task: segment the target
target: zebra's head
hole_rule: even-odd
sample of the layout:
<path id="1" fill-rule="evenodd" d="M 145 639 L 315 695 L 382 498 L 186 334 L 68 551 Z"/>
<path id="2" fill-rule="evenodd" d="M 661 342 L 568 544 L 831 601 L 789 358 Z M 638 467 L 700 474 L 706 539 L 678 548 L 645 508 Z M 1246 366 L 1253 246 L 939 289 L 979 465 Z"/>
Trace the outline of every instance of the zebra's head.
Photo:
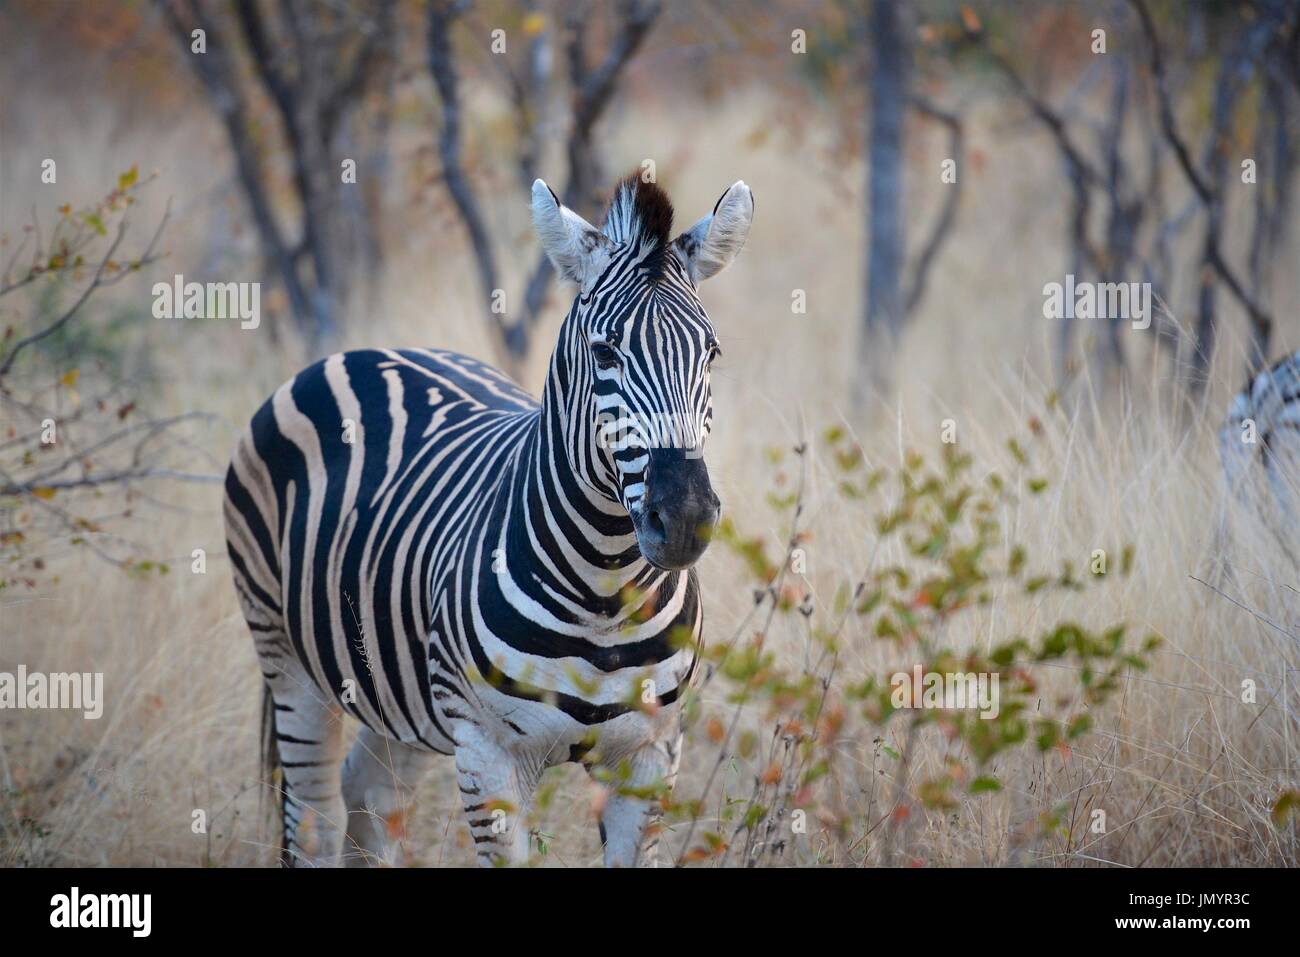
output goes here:
<path id="1" fill-rule="evenodd" d="M 618 185 L 600 230 L 563 205 L 541 179 L 532 188 L 532 214 L 541 243 L 560 276 L 580 286 L 578 295 L 562 329 L 547 384 L 547 400 L 562 410 L 563 443 L 574 473 L 590 488 L 621 505 L 630 515 L 642 555 L 657 568 L 687 568 L 701 556 L 721 510 L 701 453 L 712 422 L 710 364 L 720 353 L 717 337 L 697 293 L 697 284 L 724 269 L 744 246 L 753 212 L 753 196 L 743 181 L 733 184 L 719 199 L 712 212 L 675 238 L 671 238 L 673 207 L 660 187 L 633 174 Z"/>

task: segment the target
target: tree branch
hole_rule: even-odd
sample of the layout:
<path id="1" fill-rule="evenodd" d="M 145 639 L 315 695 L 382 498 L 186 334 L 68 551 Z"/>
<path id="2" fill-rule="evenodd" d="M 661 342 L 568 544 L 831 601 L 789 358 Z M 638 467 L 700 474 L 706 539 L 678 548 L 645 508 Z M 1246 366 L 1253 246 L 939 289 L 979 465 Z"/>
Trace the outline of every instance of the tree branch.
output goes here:
<path id="1" fill-rule="evenodd" d="M 591 132 L 607 107 L 619 79 L 651 30 L 661 10 L 661 0 L 626 0 L 620 7 L 619 28 L 602 62 L 593 70 L 587 69 L 584 12 L 580 7 L 571 8 L 567 27 L 569 35 L 566 51 L 573 93 L 572 108 L 573 116 L 566 147 L 568 162 L 568 180 L 563 195 L 563 203 L 589 217 L 595 214 L 595 190 L 600 180 L 591 143 Z M 554 274 L 549 259 L 541 254 L 532 272 L 526 288 L 522 328 L 528 331 L 538 321 Z"/>
<path id="2" fill-rule="evenodd" d="M 950 234 L 959 204 L 963 174 L 959 174 L 947 193 L 939 214 L 920 250 L 904 302 L 904 312 L 909 315 L 918 308 L 926 292 L 930 268 Z M 949 131 L 948 152 L 959 170 L 963 167 L 964 153 L 963 126 L 959 115 L 944 111 L 920 94 L 912 94 L 911 104 L 919 113 L 943 125 Z"/>
<path id="3" fill-rule="evenodd" d="M 1224 173 L 1222 142 L 1242 84 L 1253 68 L 1254 58 L 1273 24 L 1266 16 L 1247 31 L 1238 51 L 1225 57 L 1221 67 L 1207 152 L 1215 169 L 1214 179 L 1203 174 L 1192 158 L 1190 149 L 1180 133 L 1170 96 L 1161 43 L 1146 0 L 1129 0 L 1137 14 L 1148 43 L 1163 134 L 1174 152 L 1181 170 L 1206 211 L 1208 220 L 1204 243 L 1203 262 L 1226 286 L 1247 314 L 1257 339 L 1267 343 L 1273 324 L 1272 316 L 1257 298 L 1251 294 L 1228 262 L 1221 246 L 1220 234 L 1223 200 L 1220 179 Z M 1202 371 L 1208 366 L 1214 335 L 1214 297 L 1212 284 L 1202 281 L 1196 364 Z"/>
<path id="4" fill-rule="evenodd" d="M 99 263 L 90 283 L 86 286 L 75 302 L 56 320 L 47 327 L 19 340 L 13 347 L 0 365 L 0 380 L 10 371 L 18 355 L 26 348 L 49 337 L 65 326 L 76 314 L 89 298 L 92 292 L 100 285 L 106 268 L 126 232 L 127 224 L 123 222 L 118 225 L 117 232 L 106 253 Z"/>
<path id="5" fill-rule="evenodd" d="M 498 273 L 490 238 L 474 191 L 463 169 L 461 133 L 461 103 L 451 36 L 451 28 L 465 10 L 466 4 L 455 0 L 429 0 L 427 16 L 427 55 L 429 67 L 442 104 L 442 125 L 439 137 L 439 149 L 445 183 L 469 236 L 476 262 L 485 312 L 494 334 L 492 338 L 500 360 L 514 372 L 520 357 L 507 348 L 508 330 L 503 314 L 493 311 L 493 302 L 498 285 Z"/>
<path id="6" fill-rule="evenodd" d="M 234 66 L 230 59 L 230 46 L 222 28 L 197 4 L 182 6 L 181 0 L 160 0 L 160 6 L 181 48 L 182 56 L 187 58 L 222 119 L 235 160 L 238 174 L 262 243 L 280 275 L 289 299 L 291 310 L 300 327 L 306 328 L 313 313 L 293 255 L 275 216 L 260 161 L 246 132 L 249 127 L 249 107 L 234 77 Z M 190 30 L 195 26 L 203 29 L 208 39 L 208 51 L 201 55 L 192 54 Z"/>

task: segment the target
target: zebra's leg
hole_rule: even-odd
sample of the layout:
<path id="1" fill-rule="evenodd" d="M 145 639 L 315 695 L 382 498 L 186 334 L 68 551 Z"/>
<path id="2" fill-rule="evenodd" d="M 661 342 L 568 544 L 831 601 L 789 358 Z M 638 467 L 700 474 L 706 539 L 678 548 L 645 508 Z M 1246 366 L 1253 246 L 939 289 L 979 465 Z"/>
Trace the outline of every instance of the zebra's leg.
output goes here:
<path id="1" fill-rule="evenodd" d="M 601 814 L 600 828 L 604 847 L 604 862 L 607 867 L 657 866 L 663 806 L 662 796 L 643 797 L 647 789 L 665 788 L 670 794 L 674 786 L 680 762 L 682 737 L 679 733 L 647 745 L 634 753 L 629 760 L 631 774 L 626 781 L 620 780 L 616 786 L 633 793 L 611 793 L 607 798 Z"/>
<path id="2" fill-rule="evenodd" d="M 344 849 L 344 861 L 347 866 L 393 865 L 398 862 L 406 818 L 412 808 L 416 786 L 437 757 L 436 753 L 412 748 L 363 726 L 344 764 L 342 789 L 348 812 L 347 838 Z"/>
<path id="3" fill-rule="evenodd" d="M 300 666 L 277 672 L 268 677 L 274 708 L 274 732 L 283 778 L 282 848 L 287 866 L 337 866 L 347 817 L 341 790 L 342 740 L 341 712 L 315 685 Z"/>
<path id="4" fill-rule="evenodd" d="M 528 767 L 476 725 L 465 722 L 456 731 L 456 764 L 462 800 L 480 866 L 496 866 L 522 863 L 527 860 L 529 848 L 528 828 L 523 824 L 540 772 Z"/>

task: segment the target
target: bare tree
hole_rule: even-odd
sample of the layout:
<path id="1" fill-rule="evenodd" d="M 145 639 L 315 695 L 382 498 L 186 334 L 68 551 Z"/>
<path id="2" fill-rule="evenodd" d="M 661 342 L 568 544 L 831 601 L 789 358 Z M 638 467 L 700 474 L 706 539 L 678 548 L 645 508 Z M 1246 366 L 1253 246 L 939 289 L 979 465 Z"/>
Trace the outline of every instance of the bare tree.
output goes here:
<path id="1" fill-rule="evenodd" d="M 903 271 L 906 251 L 903 206 L 904 123 L 907 110 L 912 41 L 903 23 L 903 6 L 894 0 L 871 0 L 869 13 L 865 20 L 872 61 L 867 86 L 871 103 L 866 145 L 868 217 L 864 289 L 863 329 L 860 338 L 860 372 L 855 382 L 857 408 L 865 406 L 868 386 L 877 385 L 886 368 L 882 361 L 891 358 L 904 322 Z"/>
<path id="2" fill-rule="evenodd" d="M 1173 242 L 1201 212 L 1204 223 L 1198 267 L 1196 323 L 1191 360 L 1187 363 L 1189 389 L 1195 394 L 1203 387 L 1217 329 L 1217 290 L 1221 281 L 1247 312 L 1252 334 L 1252 367 L 1266 356 L 1273 322 L 1256 278 L 1266 275 L 1268 259 L 1278 251 L 1282 223 L 1270 215 L 1274 205 L 1258 206 L 1251 262 L 1252 282 L 1244 282 L 1226 257 L 1222 233 L 1230 165 L 1231 130 L 1241 98 L 1261 55 L 1268 51 L 1275 80 L 1285 76 L 1286 27 L 1295 7 L 1271 3 L 1262 17 L 1242 19 L 1220 59 L 1214 97 L 1199 161 L 1193 159 L 1194 148 L 1181 131 L 1170 89 L 1172 85 L 1154 23 L 1143 0 L 1129 0 L 1147 42 L 1150 83 L 1135 83 L 1135 57 L 1117 50 L 1107 54 L 1104 74 L 1110 81 L 1106 115 L 1095 122 L 1070 101 L 1059 107 L 1031 88 L 1018 61 L 982 29 L 967 29 L 967 39 L 983 50 L 1055 143 L 1070 190 L 1071 206 L 1068 229 L 1068 271 L 1078 279 L 1115 283 L 1131 281 L 1135 266 L 1152 286 L 1155 300 L 1165 302 L 1174 287 Z M 1096 354 L 1102 371 L 1126 369 L 1120 324 L 1112 321 L 1098 338 Z M 1190 201 L 1171 211 L 1162 169 L 1169 154 L 1193 192 Z M 1073 322 L 1062 319 L 1057 358 L 1059 383 L 1067 386 L 1075 368 L 1072 356 Z M 1272 191 L 1283 194 L 1294 168 L 1285 147 L 1274 144 L 1268 169 L 1281 180 Z M 1145 152 L 1124 146 L 1135 109 L 1149 140 Z M 1178 349 L 1183 338 L 1162 321 L 1155 321 L 1157 346 Z M 1084 77 L 1076 92 L 1104 75 L 1098 60 Z M 1096 130 L 1095 149 L 1076 133 L 1079 128 Z M 1278 121 L 1285 131 L 1291 128 L 1279 111 Z"/>
<path id="3" fill-rule="evenodd" d="M 1250 285 L 1265 310 L 1269 310 L 1278 256 L 1287 248 L 1292 224 L 1293 189 L 1291 181 L 1295 171 L 1300 143 L 1300 125 L 1297 121 L 1297 99 L 1300 95 L 1300 83 L 1294 91 L 1288 84 L 1286 66 L 1292 56 L 1300 56 L 1300 50 L 1290 46 L 1300 34 L 1300 16 L 1296 16 L 1288 39 L 1284 30 L 1278 30 L 1271 39 L 1269 50 L 1264 57 L 1262 103 L 1256 128 L 1253 154 L 1259 165 L 1260 182 L 1254 192 L 1253 224 L 1248 263 Z M 1260 366 L 1269 360 L 1269 327 L 1252 326 L 1251 363 Z"/>
<path id="4" fill-rule="evenodd" d="M 239 0 L 232 6 L 205 0 L 160 0 L 162 10 L 190 68 L 194 71 L 221 118 L 236 161 L 239 180 L 253 216 L 268 267 L 283 283 L 294 319 L 316 352 L 338 334 L 343 312 L 363 270 L 372 272 L 378 267 L 377 211 L 347 195 L 358 184 L 344 181 L 341 163 L 365 139 L 383 131 L 383 125 L 363 127 L 355 123 L 360 97 L 374 78 L 393 37 L 393 0 L 367 4 L 318 5 L 297 0 L 265 5 L 255 0 Z M 291 168 L 291 186 L 298 217 L 296 228 L 285 229 L 272 197 L 273 171 L 255 144 L 256 103 L 265 97 L 273 105 Z M 203 30 L 204 53 L 193 52 L 194 30 Z"/>
<path id="5" fill-rule="evenodd" d="M 464 170 L 460 70 L 454 49 L 453 29 L 471 8 L 467 0 L 430 0 L 427 13 L 427 47 L 429 67 L 442 104 L 439 150 L 446 185 L 468 235 L 475 258 L 486 317 L 503 367 L 517 376 L 531 345 L 532 335 L 554 278 L 546 256 L 539 256 L 524 289 L 521 310 L 513 317 L 496 309 L 500 279 L 491 236 L 474 187 Z M 566 137 L 567 181 L 561 195 L 563 203 L 590 217 L 596 214 L 605 177 L 593 139 L 596 125 L 605 112 L 629 63 L 636 55 L 660 13 L 660 0 L 623 0 L 615 7 L 613 35 L 603 57 L 593 63 L 588 50 L 588 32 L 593 10 L 582 2 L 567 7 L 563 21 L 563 46 L 570 96 L 569 125 Z M 547 93 L 553 85 L 552 37 L 544 27 L 535 32 L 529 43 L 526 65 L 522 77 L 503 61 L 515 108 L 521 147 L 516 160 L 524 190 L 532 185 L 543 140 L 543 119 L 548 112 Z"/>
<path id="6" fill-rule="evenodd" d="M 1144 178 L 1140 178 L 1123 149 L 1131 102 L 1131 66 L 1120 56 L 1111 58 L 1109 111 L 1098 127 L 1097 159 L 1093 159 L 1084 145 L 1075 138 L 1065 113 L 1031 90 L 1010 58 L 1003 52 L 991 49 L 992 59 L 1035 118 L 1051 134 L 1070 185 L 1071 211 L 1068 228 L 1069 256 L 1067 271 L 1078 281 L 1129 282 L 1129 270 L 1137 255 L 1138 234 L 1147 216 L 1153 177 L 1157 175 L 1159 156 L 1152 157 Z M 1096 354 L 1103 371 L 1125 372 L 1125 354 L 1120 334 L 1121 325 L 1113 317 L 1097 340 Z M 1062 318 L 1057 350 L 1057 381 L 1063 386 L 1069 383 L 1075 369 L 1073 359 L 1074 319 L 1070 313 Z M 1100 207 L 1103 224 L 1099 239 L 1090 232 L 1093 212 Z"/>
<path id="7" fill-rule="evenodd" d="M 853 383 L 853 407 L 864 409 L 871 394 L 888 389 L 891 363 L 907 319 L 918 310 L 924 299 L 934 263 L 952 231 L 960 201 L 961 166 L 964 160 L 964 136 L 961 116 L 916 91 L 910 6 L 896 0 L 870 0 L 858 20 L 861 48 L 869 53 L 863 82 L 868 92 L 869 115 L 864 145 L 867 158 L 867 239 L 864 257 L 862 323 L 858 340 L 859 372 Z M 953 162 L 955 179 L 943 182 L 946 193 L 933 222 L 920 243 L 908 276 L 907 234 L 905 229 L 907 192 L 904 171 L 908 111 L 926 121 L 938 124 L 947 132 L 947 158 Z"/>
<path id="8" fill-rule="evenodd" d="M 1217 331 L 1217 283 L 1221 281 L 1245 312 L 1251 327 L 1253 347 L 1248 363 L 1253 371 L 1266 361 L 1274 320 L 1257 288 L 1251 289 L 1230 263 L 1224 249 L 1222 233 L 1229 167 L 1230 126 L 1245 86 L 1250 80 L 1265 50 L 1285 50 L 1297 11 L 1292 3 L 1263 3 L 1258 16 L 1244 25 L 1233 47 L 1221 57 L 1210 123 L 1202 158 L 1199 163 L 1180 128 L 1171 93 L 1164 53 L 1154 20 L 1144 0 L 1129 0 L 1137 14 L 1148 45 L 1162 132 L 1171 148 L 1180 169 L 1205 214 L 1197 320 L 1197 338 L 1191 385 L 1194 392 L 1203 389 Z M 1279 175 L 1290 176 L 1289 169 Z"/>

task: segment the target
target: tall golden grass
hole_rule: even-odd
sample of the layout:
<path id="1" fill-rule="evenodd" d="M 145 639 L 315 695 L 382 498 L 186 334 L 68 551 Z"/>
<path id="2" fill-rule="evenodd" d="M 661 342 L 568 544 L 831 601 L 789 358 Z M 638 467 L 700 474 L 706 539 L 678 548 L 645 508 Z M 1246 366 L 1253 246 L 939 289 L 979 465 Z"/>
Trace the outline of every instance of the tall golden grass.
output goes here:
<path id="1" fill-rule="evenodd" d="M 743 531 L 779 543 L 784 521 L 765 501 L 775 473 L 764 450 L 792 445 L 846 419 L 872 466 L 896 466 L 910 447 L 933 453 L 946 418 L 980 470 L 1015 471 L 1005 440 L 1026 437 L 1035 471 L 1051 478 L 1049 490 L 1000 517 L 1008 536 L 1048 564 L 1134 544 L 1134 573 L 1081 596 L 997 594 L 991 607 L 956 622 L 948 643 L 973 648 L 1070 617 L 1097 627 L 1122 620 L 1165 639 L 1150 671 L 1129 676 L 1119 697 L 1096 715 L 1094 731 L 1068 754 L 1025 753 L 1000 765 L 1003 792 L 964 800 L 955 812 L 916 812 L 899 860 L 934 865 L 1295 865 L 1296 828 L 1270 821 L 1272 801 L 1296 780 L 1296 570 L 1278 547 L 1267 520 L 1236 512 L 1228 541 L 1214 538 L 1224 497 L 1213 441 L 1242 363 L 1231 309 L 1204 404 L 1179 403 L 1171 369 L 1143 333 L 1126 332 L 1132 366 L 1125 386 L 1081 379 L 1061 401 L 1050 401 L 1053 325 L 1042 317 L 1042 284 L 1062 280 L 1065 197 L 1053 152 L 1033 130 L 1008 133 L 1003 116 L 981 113 L 971 135 L 985 162 L 966 171 L 960 220 L 895 361 L 895 387 L 864 416 L 847 414 L 859 314 L 862 169 L 831 154 L 836 117 L 819 114 L 798 134 L 751 135 L 771 126 L 782 104 L 760 94 L 738 95 L 707 108 L 642 100 L 613 119 L 603 137 L 612 172 L 654 156 L 684 225 L 709 209 L 724 186 L 743 176 L 756 193 L 757 219 L 745 254 L 701 293 L 726 350 L 714 380 L 716 419 L 707 460 L 727 513 Z M 274 860 L 257 765 L 258 668 L 221 556 L 220 489 L 216 486 L 151 489 L 174 508 L 140 507 L 131 533 L 172 566 L 168 575 L 129 576 L 84 553 L 58 560 L 38 589 L 0 597 L 0 666 L 47 671 L 104 671 L 108 704 L 99 722 L 68 712 L 0 712 L 0 863 L 8 865 L 264 865 Z M 135 307 L 161 377 L 151 402 L 159 413 L 203 408 L 223 419 L 204 441 L 216 461 L 266 394 L 302 363 L 291 347 L 271 348 L 266 329 L 167 323 L 148 317 L 148 284 L 177 272 L 198 275 L 207 256 L 223 254 L 221 279 L 254 278 L 248 235 L 218 235 L 240 219 L 219 130 L 200 115 L 165 124 L 103 115 L 86 118 L 53 101 L 44 122 L 75 134 L 56 189 L 31 196 L 40 208 L 91 198 L 110 175 L 137 162 L 162 172 L 152 201 L 175 197 L 168 260 L 118 296 Z M 400 236 L 376 306 L 358 311 L 346 328 L 347 345 L 437 345 L 489 356 L 461 228 L 435 203 Z M 872 559 L 872 502 L 850 502 L 835 493 L 836 474 L 810 443 L 805 527 L 809 530 L 807 587 L 816 603 Z M 546 864 L 591 865 L 601 858 L 589 780 L 575 765 L 549 771 L 535 826 L 547 836 Z M 421 866 L 473 862 L 448 761 L 425 781 L 407 833 L 407 861 Z M 753 600 L 737 560 L 715 546 L 700 563 L 710 639 L 729 636 Z M 859 809 L 864 832 L 883 810 L 894 770 L 880 748 L 902 746 L 886 732 L 883 739 L 842 742 L 841 758 L 861 772 L 845 801 Z M 940 197 L 938 142 L 919 141 L 909 167 L 910 222 L 918 233 Z M 523 198 L 505 197 L 492 214 L 509 228 L 512 289 L 535 256 Z M 1106 834 L 1042 835 L 1039 815 L 1060 802 L 1106 810 Z M 845 678 L 896 670 L 900 656 L 868 635 L 845 634 Z M 799 863 L 872 863 L 869 837 L 860 857 L 839 853 L 814 824 L 784 859 Z M 19 171 L 37 167 L 46 147 L 15 142 L 0 185 L 8 196 L 32 195 Z M 698 793 L 714 757 L 688 741 L 679 793 Z M 746 789 L 756 769 L 740 759 L 726 763 L 709 802 Z M 529 374 L 535 390 L 565 303 L 557 294 Z M 1297 346 L 1295 290 L 1279 301 L 1278 349 Z M 912 762 L 920 769 L 943 761 L 944 740 L 921 739 Z M 188 555 L 199 546 L 211 555 L 206 575 L 191 574 Z M 803 653 L 795 635 L 770 635 L 785 658 Z M 27 204 L 5 204 L 3 228 L 13 231 Z M 721 708 L 724 688 L 710 684 L 704 709 Z M 793 290 L 806 290 L 808 314 L 791 313 Z M 1241 702 L 1243 679 L 1259 684 L 1257 704 Z M 207 834 L 191 831 L 193 810 L 207 812 Z M 677 853 L 683 834 L 672 828 L 665 844 Z M 158 208 L 137 211 L 142 233 Z M 761 730 L 765 717 L 755 709 L 744 721 Z"/>

